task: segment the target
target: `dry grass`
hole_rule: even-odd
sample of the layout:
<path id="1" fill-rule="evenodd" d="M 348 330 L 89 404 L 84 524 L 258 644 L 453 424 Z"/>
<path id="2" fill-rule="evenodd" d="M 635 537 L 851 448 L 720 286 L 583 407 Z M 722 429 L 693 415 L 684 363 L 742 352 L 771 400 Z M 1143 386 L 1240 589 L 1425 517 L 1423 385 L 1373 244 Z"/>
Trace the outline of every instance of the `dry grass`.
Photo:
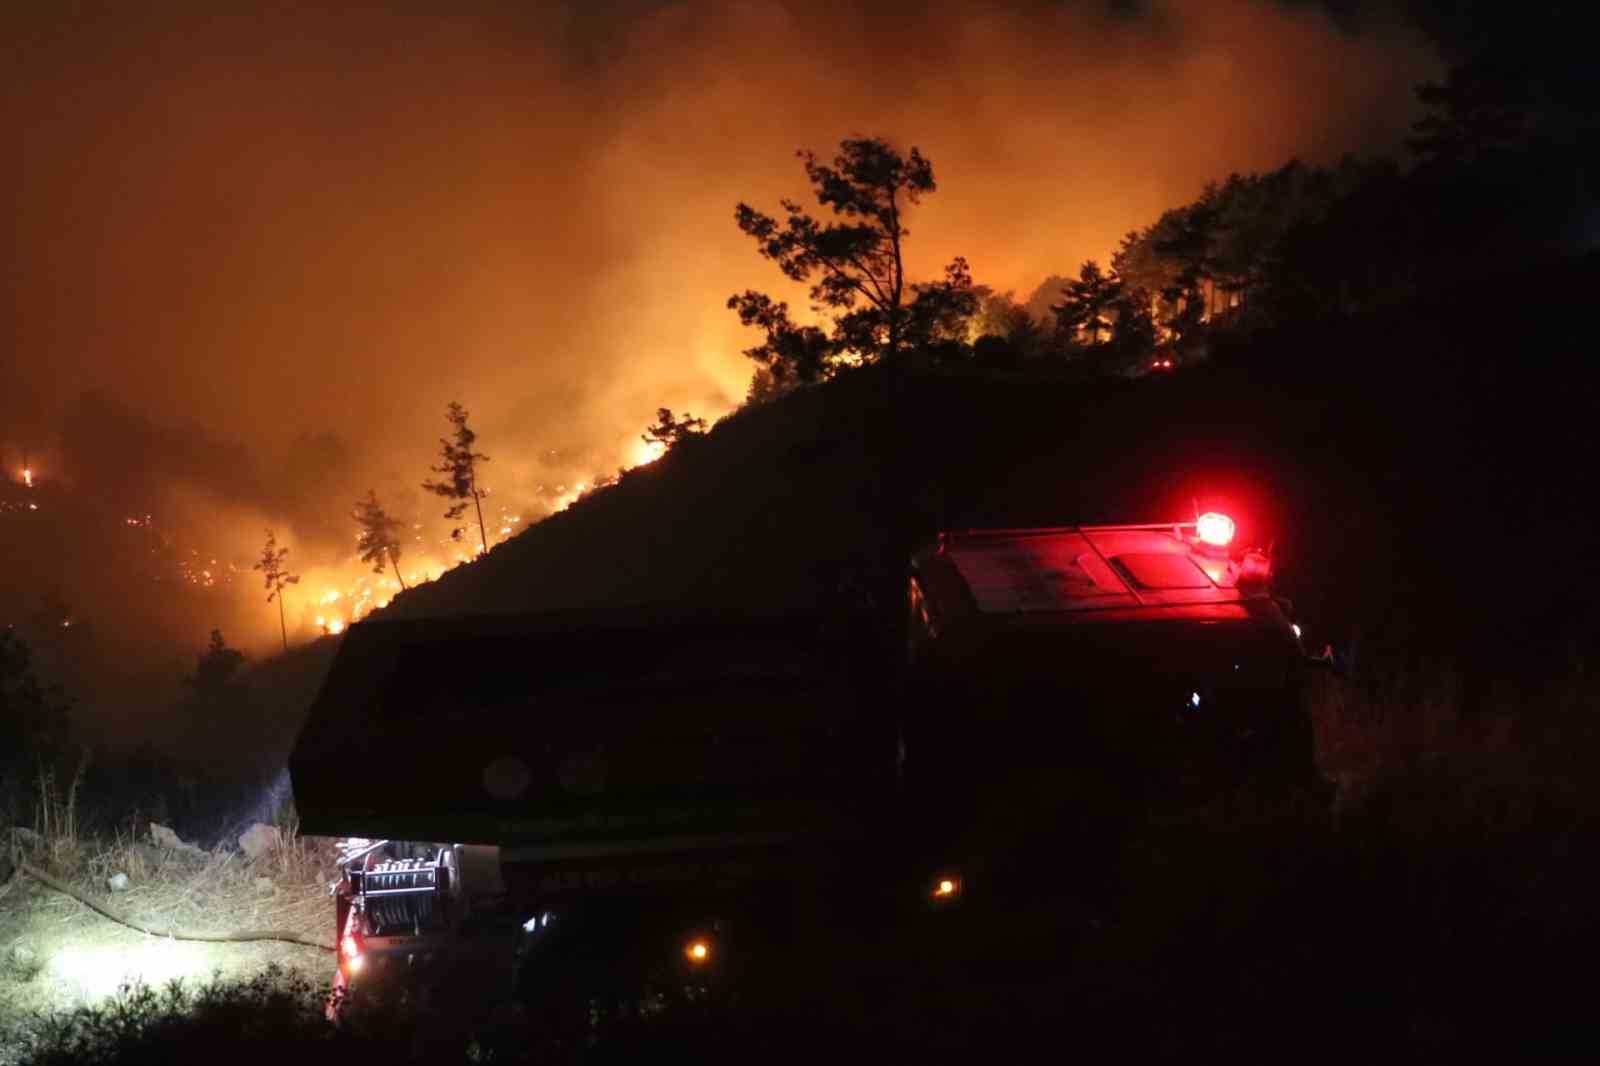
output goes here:
<path id="1" fill-rule="evenodd" d="M 1347 679 L 1320 677 L 1307 695 L 1316 733 L 1318 767 L 1337 787 L 1334 813 L 1341 824 L 1353 817 L 1379 817 L 1392 828 L 1413 832 L 1445 828 L 1492 832 L 1517 832 L 1561 810 L 1573 815 L 1600 813 L 1600 792 L 1591 787 L 1592 766 L 1600 750 L 1600 693 L 1580 662 L 1558 676 L 1474 686 L 1459 669 L 1443 663 L 1411 663 Z"/>
<path id="2" fill-rule="evenodd" d="M 232 849 L 164 848 L 122 832 L 101 839 L 82 833 L 76 800 L 76 780 L 64 788 L 48 775 L 40 780 L 34 819 L 37 835 L 19 857 L 153 926 L 213 933 L 272 927 L 328 941 L 332 937 L 333 907 L 326 888 L 333 868 L 334 842 L 299 836 L 292 813 L 283 818 L 277 844 L 253 860 Z M 97 915 L 79 901 L 20 876 L 0 899 L 0 1053 L 0 1066 L 12 1061 L 17 1043 L 6 1038 L 57 1012 L 104 1002 L 126 984 L 162 985 L 177 977 L 189 983 L 216 975 L 243 982 L 273 965 L 320 985 L 332 977 L 331 956 L 315 949 L 281 942 L 218 944 L 175 941 L 147 936 Z M 126 891 L 111 893 L 108 879 L 119 872 L 129 879 Z"/>
<path id="3" fill-rule="evenodd" d="M 81 857 L 82 843 L 78 814 L 78 796 L 88 764 L 88 756 L 86 751 L 80 759 L 72 780 L 64 792 L 58 787 L 53 769 L 42 769 L 38 779 L 38 794 L 35 809 L 34 829 L 44 846 L 44 858 L 52 867 L 61 868 L 76 864 Z"/>
<path id="4" fill-rule="evenodd" d="M 233 849 L 167 848 L 119 832 L 107 839 L 81 835 L 77 818 L 76 797 L 83 766 L 69 788 L 60 791 L 49 774 L 40 777 L 35 830 L 41 842 L 29 861 L 91 893 L 106 895 L 110 878 L 119 873 L 126 876 L 130 885 L 115 901 L 136 919 L 164 927 L 212 931 L 246 928 L 279 928 L 331 935 L 326 886 L 336 852 L 334 841 L 300 836 L 293 811 L 284 814 L 273 847 L 253 860 Z"/>

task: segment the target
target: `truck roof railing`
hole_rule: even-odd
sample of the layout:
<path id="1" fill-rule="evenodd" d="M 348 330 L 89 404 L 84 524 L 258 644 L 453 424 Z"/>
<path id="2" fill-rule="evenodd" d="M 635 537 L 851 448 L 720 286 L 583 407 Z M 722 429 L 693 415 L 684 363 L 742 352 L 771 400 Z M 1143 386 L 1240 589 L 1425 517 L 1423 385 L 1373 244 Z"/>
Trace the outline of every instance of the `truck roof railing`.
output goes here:
<path id="1" fill-rule="evenodd" d="M 1097 532 L 1170 532 L 1178 534 L 1185 530 L 1195 530 L 1197 522 L 1172 523 L 1082 525 L 1052 527 L 1006 528 L 991 528 L 942 531 L 938 536 L 940 545 L 948 540 L 997 538 L 1013 539 L 1074 533 Z"/>

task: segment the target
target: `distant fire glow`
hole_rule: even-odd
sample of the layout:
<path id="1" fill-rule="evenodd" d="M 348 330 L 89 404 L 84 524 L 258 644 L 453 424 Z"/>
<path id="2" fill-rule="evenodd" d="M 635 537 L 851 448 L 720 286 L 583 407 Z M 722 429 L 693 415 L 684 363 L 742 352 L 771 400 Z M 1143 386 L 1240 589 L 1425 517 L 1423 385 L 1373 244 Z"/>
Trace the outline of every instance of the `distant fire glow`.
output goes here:
<path id="1" fill-rule="evenodd" d="M 388 608 L 404 591 L 435 580 L 453 568 L 474 563 L 484 552 L 475 522 L 454 538 L 431 503 L 404 518 L 398 576 L 390 559 L 379 572 L 356 555 L 357 534 L 351 529 L 349 547 L 329 550 L 279 526 L 280 543 L 290 548 L 289 566 L 301 581 L 283 592 L 290 643 L 339 635 L 374 612 Z M 230 602 L 207 617 L 228 619 L 240 609 L 253 618 L 252 604 L 259 598 L 260 576 L 250 571 L 254 558 L 244 546 L 255 539 L 255 529 L 273 517 L 251 515 L 248 536 L 199 539 L 185 515 L 132 504 L 109 517 L 122 535 L 135 540 L 152 563 L 151 580 L 179 582 L 192 594 L 227 597 Z M 489 549 L 513 538 L 543 518 L 562 511 L 617 480 L 598 471 L 595 476 L 557 482 L 523 481 L 511 490 L 497 490 L 483 508 Z M 666 445 L 629 436 L 612 454 L 626 457 L 623 471 L 654 462 L 667 452 Z M 38 493 L 60 490 L 58 483 L 36 481 L 32 466 L 12 467 L 21 482 Z M 249 649 L 253 643 L 248 628 L 224 622 L 227 638 Z M 0 504 L 0 510 L 40 510 L 29 496 Z M 263 623 L 276 614 L 276 608 L 259 611 Z"/>
<path id="2" fill-rule="evenodd" d="M 658 441 L 645 441 L 641 439 L 634 448 L 633 465 L 638 466 L 647 465 L 662 457 L 667 450 L 665 443 Z"/>
<path id="3" fill-rule="evenodd" d="M 555 500 L 554 511 L 564 511 L 579 499 L 587 489 L 587 483 L 579 481 L 570 487 L 563 485 L 556 486 L 557 491 L 561 493 Z"/>

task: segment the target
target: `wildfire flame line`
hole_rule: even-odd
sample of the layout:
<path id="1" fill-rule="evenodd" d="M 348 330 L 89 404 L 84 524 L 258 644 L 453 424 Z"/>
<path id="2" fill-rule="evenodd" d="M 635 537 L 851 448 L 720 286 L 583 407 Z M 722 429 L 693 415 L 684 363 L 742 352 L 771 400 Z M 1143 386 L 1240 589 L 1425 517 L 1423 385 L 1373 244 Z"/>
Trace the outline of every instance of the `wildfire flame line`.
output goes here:
<path id="1" fill-rule="evenodd" d="M 291 627 L 337 636 L 372 612 L 388 607 L 403 586 L 390 568 L 376 574 L 353 552 L 335 564 L 311 566 L 304 585 L 323 590 L 301 599 L 298 628 L 291 621 Z M 249 563 L 231 561 L 193 547 L 176 545 L 152 513 L 124 514 L 122 526 L 151 536 L 150 552 L 174 559 L 180 581 L 200 591 L 222 587 L 254 588 L 254 582 L 233 580 L 248 573 Z M 434 581 L 451 568 L 476 561 L 486 549 L 476 539 L 439 537 L 430 544 L 422 521 L 411 523 L 412 535 L 403 564 L 404 588 Z M 535 488 L 551 515 L 565 510 L 589 492 L 615 482 L 614 478 L 604 477 Z M 491 546 L 511 539 L 527 524 L 522 513 L 501 506 L 486 524 Z M 664 443 L 637 440 L 632 447 L 633 468 L 648 465 L 666 453 Z M 30 491 L 35 485 L 34 471 L 27 465 L 21 469 L 22 482 Z M 350 573 L 359 567 L 359 577 Z M 25 506 L 38 510 L 31 501 Z"/>

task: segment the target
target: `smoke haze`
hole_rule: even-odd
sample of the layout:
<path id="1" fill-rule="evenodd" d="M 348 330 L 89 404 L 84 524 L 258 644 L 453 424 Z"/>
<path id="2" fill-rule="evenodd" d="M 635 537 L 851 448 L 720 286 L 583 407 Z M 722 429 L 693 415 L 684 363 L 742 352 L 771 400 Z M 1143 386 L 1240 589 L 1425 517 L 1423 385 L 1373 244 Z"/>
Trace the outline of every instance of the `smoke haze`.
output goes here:
<path id="1" fill-rule="evenodd" d="M 744 397 L 749 337 L 723 305 L 728 293 L 751 286 L 795 298 L 732 223 L 739 199 L 767 209 L 806 192 L 795 148 L 829 152 L 842 136 L 879 135 L 923 149 L 940 184 L 911 220 L 911 273 L 926 278 L 953 255 L 967 255 L 977 280 L 1025 300 L 1046 275 L 1068 272 L 1226 173 L 1394 148 L 1413 114 L 1411 85 L 1438 74 L 1438 58 L 1421 36 L 1381 17 L 1338 26 L 1317 8 L 1240 0 L 1226 3 L 929 5 L 819 14 L 810 3 L 480 5 L 470 15 L 426 6 L 280 5 L 244 15 L 228 5 L 10 5 L 0 17 L 9 46 L 2 114 L 20 154 L 0 180 L 10 211 L 6 365 L 0 368 L 0 448 L 13 478 L 26 447 L 43 480 L 155 522 L 198 553 L 247 569 L 269 524 L 310 576 L 292 628 L 305 635 L 312 595 L 355 574 L 350 503 L 374 487 L 444 562 L 442 503 L 419 493 L 453 398 L 473 412 L 497 510 L 533 521 L 578 480 L 637 461 L 637 436 L 659 405 L 719 416 Z M 228 603 L 186 609 L 172 636 L 198 648 L 213 623 L 257 653 L 277 638 L 276 620 L 246 573 Z M 94 597 L 62 573 L 68 599 Z"/>

